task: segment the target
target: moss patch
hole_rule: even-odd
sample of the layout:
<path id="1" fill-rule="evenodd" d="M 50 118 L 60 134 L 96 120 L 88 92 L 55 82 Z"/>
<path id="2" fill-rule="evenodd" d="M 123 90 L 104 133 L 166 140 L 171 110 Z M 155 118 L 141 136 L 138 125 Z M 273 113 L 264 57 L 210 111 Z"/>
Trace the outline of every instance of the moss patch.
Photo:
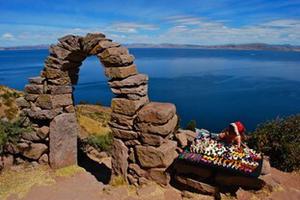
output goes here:
<path id="1" fill-rule="evenodd" d="M 68 176 L 72 176 L 76 174 L 81 172 L 85 172 L 86 171 L 82 168 L 76 165 L 71 165 L 73 166 L 69 166 L 55 170 L 55 176 L 65 177 Z"/>

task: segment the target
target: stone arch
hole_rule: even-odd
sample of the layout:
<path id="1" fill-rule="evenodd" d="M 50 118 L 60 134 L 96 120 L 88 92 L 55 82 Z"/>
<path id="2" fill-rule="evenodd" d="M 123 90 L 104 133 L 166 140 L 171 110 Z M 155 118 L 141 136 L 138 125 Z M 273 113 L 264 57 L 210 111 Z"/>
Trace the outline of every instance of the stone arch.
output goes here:
<path id="1" fill-rule="evenodd" d="M 166 168 L 171 164 L 176 155 L 176 142 L 169 140 L 174 132 L 177 121 L 176 109 L 174 104 L 150 102 L 148 96 L 148 75 L 139 74 L 134 63 L 134 56 L 129 53 L 128 49 L 108 39 L 101 33 L 90 33 L 83 37 L 81 36 L 68 35 L 58 39 L 58 43 L 49 47 L 50 54 L 45 61 L 43 69 L 38 77 L 29 78 L 29 84 L 25 86 L 25 99 L 31 106 L 23 108 L 23 112 L 36 127 L 37 132 L 50 129 L 49 137 L 45 136 L 45 140 L 49 140 L 49 163 L 54 169 L 77 163 L 77 137 L 78 129 L 73 100 L 73 89 L 72 85 L 77 83 L 79 70 L 82 62 L 87 56 L 96 55 L 103 65 L 105 74 L 109 79 L 108 84 L 115 95 L 111 102 L 112 114 L 110 124 L 114 138 L 113 144 L 112 163 L 113 174 L 122 176 L 131 183 L 137 183 L 145 178 L 156 178 L 165 175 Z"/>

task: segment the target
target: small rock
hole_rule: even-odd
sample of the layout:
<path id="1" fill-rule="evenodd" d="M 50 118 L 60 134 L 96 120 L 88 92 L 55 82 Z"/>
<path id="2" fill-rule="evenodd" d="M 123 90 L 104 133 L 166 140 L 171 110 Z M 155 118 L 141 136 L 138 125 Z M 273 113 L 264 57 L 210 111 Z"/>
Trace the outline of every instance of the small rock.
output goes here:
<path id="1" fill-rule="evenodd" d="M 271 168 L 269 160 L 269 157 L 268 156 L 264 156 L 263 159 L 261 173 L 261 175 L 266 175 L 271 173 Z"/>
<path id="2" fill-rule="evenodd" d="M 29 108 L 30 107 L 30 103 L 23 97 L 20 97 L 16 99 L 16 103 L 18 107 L 25 108 Z"/>
<path id="3" fill-rule="evenodd" d="M 165 140 L 164 138 L 158 135 L 145 133 L 143 133 L 139 136 L 141 136 L 142 143 L 145 144 L 151 145 L 154 146 L 160 146 Z"/>
<path id="4" fill-rule="evenodd" d="M 46 154 L 44 154 L 39 158 L 38 162 L 39 164 L 43 164 L 47 165 L 49 162 L 48 154 L 44 153 Z"/>
<path id="5" fill-rule="evenodd" d="M 26 140 L 31 141 L 39 141 L 40 139 L 40 138 L 37 134 L 37 132 L 33 131 L 29 132 L 25 132 L 21 134 L 23 135 L 21 137 Z"/>
<path id="6" fill-rule="evenodd" d="M 147 176 L 147 171 L 144 170 L 140 168 L 140 166 L 136 164 L 132 163 L 130 164 L 129 164 L 128 168 L 130 173 L 133 174 L 137 175 L 135 176 L 143 177 Z"/>
<path id="7" fill-rule="evenodd" d="M 176 138 L 181 148 L 183 148 L 187 146 L 188 145 L 187 136 L 186 135 L 181 133 L 177 133 L 176 135 L 175 133 L 175 138 Z"/>
<path id="8" fill-rule="evenodd" d="M 134 131 L 126 130 L 125 130 L 114 128 L 111 127 L 112 133 L 114 137 L 122 139 L 127 140 L 137 139 L 138 137 L 138 133 Z"/>
<path id="9" fill-rule="evenodd" d="M 43 78 L 39 76 L 35 77 L 31 77 L 28 79 L 30 83 L 35 84 L 42 84 L 45 79 L 46 78 Z"/>
<path id="10" fill-rule="evenodd" d="M 75 107 L 72 105 L 68 105 L 70 106 L 67 106 L 63 109 L 68 113 L 74 113 L 75 111 Z"/>
<path id="11" fill-rule="evenodd" d="M 170 180 L 170 175 L 165 171 L 168 169 L 164 168 L 152 168 L 148 171 L 149 177 L 150 179 L 161 185 L 164 185 L 165 186 L 169 184 Z"/>
<path id="12" fill-rule="evenodd" d="M 29 148 L 24 151 L 23 154 L 26 157 L 30 159 L 37 160 L 40 158 L 42 154 L 48 150 L 48 146 L 44 144 L 40 143 L 31 143 Z"/>
<path id="13" fill-rule="evenodd" d="M 50 129 L 48 126 L 42 126 L 42 127 L 38 129 L 36 134 L 40 137 L 38 138 L 45 139 L 47 137 L 48 137 Z"/>
<path id="14" fill-rule="evenodd" d="M 24 90 L 26 93 L 33 94 L 43 94 L 44 89 L 43 85 L 28 84 L 30 85 L 26 85 Z"/>
<path id="15" fill-rule="evenodd" d="M 134 75 L 121 80 L 112 80 L 108 82 L 109 86 L 112 88 L 130 87 L 133 87 L 148 83 L 148 76 L 144 74 L 136 74 L 138 75 Z"/>
<path id="16" fill-rule="evenodd" d="M 127 173 L 128 163 L 127 158 L 128 160 L 128 149 L 121 140 L 117 139 L 115 139 L 113 140 L 112 149 L 112 168 L 113 174 L 117 176 L 122 176 L 125 180 L 127 177 Z"/>

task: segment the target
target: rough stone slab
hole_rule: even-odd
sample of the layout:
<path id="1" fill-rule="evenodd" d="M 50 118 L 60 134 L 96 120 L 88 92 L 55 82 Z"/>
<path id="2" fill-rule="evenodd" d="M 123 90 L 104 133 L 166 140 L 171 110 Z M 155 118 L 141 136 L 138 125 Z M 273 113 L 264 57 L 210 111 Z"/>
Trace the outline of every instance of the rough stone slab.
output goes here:
<path id="1" fill-rule="evenodd" d="M 75 111 L 75 107 L 73 105 L 69 105 L 69 106 L 64 107 L 64 111 L 68 113 L 74 113 Z"/>
<path id="2" fill-rule="evenodd" d="M 133 146 L 140 145 L 141 144 L 139 140 L 128 140 L 124 141 L 124 144 L 127 146 Z"/>
<path id="3" fill-rule="evenodd" d="M 164 167 L 168 167 L 174 160 L 177 156 L 176 150 L 177 143 L 174 141 L 170 141 L 170 140 L 165 143 L 163 143 L 160 147 L 156 148 L 151 146 L 136 146 L 136 150 L 137 158 L 142 167 L 147 168 Z"/>
<path id="4" fill-rule="evenodd" d="M 170 180 L 170 175 L 165 171 L 168 169 L 164 168 L 150 168 L 152 169 L 148 170 L 148 175 L 150 179 L 161 185 L 164 185 L 165 186 L 169 184 Z"/>
<path id="5" fill-rule="evenodd" d="M 144 122 L 156 124 L 164 124 L 170 120 L 174 116 L 176 112 L 176 108 L 174 104 L 168 103 L 150 102 L 150 103 L 143 107 L 138 113 L 137 120 L 140 122 Z"/>
<path id="6" fill-rule="evenodd" d="M 37 160 L 41 157 L 41 155 L 47 151 L 48 150 L 48 146 L 44 144 L 40 143 L 31 143 L 29 147 L 29 148 L 26 149 L 22 154 L 26 157 L 30 159 Z"/>
<path id="7" fill-rule="evenodd" d="M 51 94 L 68 94 L 72 93 L 73 89 L 73 87 L 71 86 L 56 86 L 52 85 L 48 87 Z"/>
<path id="8" fill-rule="evenodd" d="M 71 77 L 61 77 L 63 78 L 53 79 L 49 79 L 48 82 L 55 85 L 71 85 L 72 83 L 71 79 L 69 78 Z"/>
<path id="9" fill-rule="evenodd" d="M 120 139 L 129 140 L 133 140 L 138 138 L 138 133 L 134 131 L 126 130 L 125 130 L 114 128 L 111 127 L 112 132 L 113 136 Z"/>
<path id="10" fill-rule="evenodd" d="M 160 135 L 165 136 L 166 136 L 174 132 L 177 124 L 178 123 L 178 119 L 177 115 L 174 115 L 172 119 L 169 120 L 166 124 L 160 125 L 154 125 L 150 123 L 136 123 L 135 125 L 136 129 L 143 133 L 151 133 Z"/>
<path id="11" fill-rule="evenodd" d="M 112 126 L 117 127 L 113 125 L 115 124 L 118 125 L 122 125 L 119 127 L 123 127 L 128 130 L 132 130 L 133 126 L 133 123 L 135 116 L 128 116 L 112 112 L 111 117 L 110 124 L 112 124 Z"/>
<path id="12" fill-rule="evenodd" d="M 136 115 L 135 114 L 138 109 L 149 101 L 148 96 L 144 97 L 139 100 L 130 100 L 123 98 L 113 98 L 111 104 L 112 112 L 130 116 Z"/>
<path id="13" fill-rule="evenodd" d="M 214 173 L 210 170 L 205 168 L 201 168 L 201 167 L 189 164 L 189 163 L 179 161 L 174 164 L 174 168 L 177 174 L 190 175 L 195 175 L 200 179 L 205 179 L 211 177 L 213 174 Z"/>
<path id="14" fill-rule="evenodd" d="M 81 42 L 83 46 L 83 50 L 88 53 L 97 45 L 99 41 L 105 38 L 105 35 L 101 33 L 89 33 L 84 37 L 82 38 L 82 42 Z"/>
<path id="15" fill-rule="evenodd" d="M 44 86 L 43 85 L 29 84 L 27 85 L 26 85 L 24 90 L 26 93 L 33 94 L 43 94 L 44 88 Z"/>
<path id="16" fill-rule="evenodd" d="M 31 77 L 27 80 L 29 80 L 29 83 L 34 84 L 43 84 L 43 82 L 45 79 L 45 78 L 38 76 L 36 77 Z"/>
<path id="17" fill-rule="evenodd" d="M 136 87 L 124 88 L 126 87 L 120 88 L 111 88 L 112 92 L 116 95 L 122 95 L 135 94 L 139 96 L 144 96 L 148 95 L 148 86 L 146 83 L 145 85 L 141 85 Z"/>
<path id="18" fill-rule="evenodd" d="M 144 177 L 148 176 L 148 174 L 146 170 L 141 169 L 139 165 L 134 163 L 130 163 L 132 164 L 129 164 L 128 168 L 129 172 L 130 173 L 139 177 Z"/>
<path id="19" fill-rule="evenodd" d="M 45 61 L 45 67 L 49 67 L 49 68 L 65 70 L 76 68 L 77 68 L 83 63 L 79 62 L 74 62 L 67 60 L 63 60 L 52 56 L 48 56 Z"/>
<path id="20" fill-rule="evenodd" d="M 55 168 L 59 168 L 71 165 L 77 164 L 77 136 L 79 132 L 79 129 L 75 113 L 64 113 L 57 116 L 51 121 L 50 126 L 50 132 L 49 136 L 50 144 L 49 142 L 50 149 L 50 153 L 49 158 L 51 167 Z"/>
<path id="21" fill-rule="evenodd" d="M 25 94 L 25 96 L 24 96 L 27 101 L 29 101 L 33 102 L 37 99 L 39 95 L 37 94 Z"/>
<path id="22" fill-rule="evenodd" d="M 48 137 L 49 133 L 50 130 L 48 126 L 43 126 L 40 128 L 38 128 L 36 134 L 37 134 L 39 138 L 44 139 L 47 137 Z"/>
<path id="23" fill-rule="evenodd" d="M 80 52 L 75 51 L 77 52 L 70 51 L 61 47 L 58 45 L 51 45 L 49 49 L 50 55 L 51 55 L 58 58 L 62 60 L 69 60 L 75 62 L 82 62 L 86 57 L 86 55 L 85 55 Z"/>
<path id="24" fill-rule="evenodd" d="M 219 191 L 213 186 L 209 185 L 205 183 L 200 182 L 193 179 L 182 176 L 175 175 L 175 180 L 181 184 L 185 186 L 189 187 L 199 192 L 200 193 L 210 195 L 217 195 L 215 194 Z"/>
<path id="25" fill-rule="evenodd" d="M 40 139 L 40 138 L 37 134 L 37 132 L 33 131 L 28 132 L 30 131 L 26 132 L 23 132 L 21 136 L 23 139 L 30 141 L 39 141 Z"/>
<path id="26" fill-rule="evenodd" d="M 127 158 L 128 160 L 128 149 L 122 141 L 123 140 L 115 139 L 113 140 L 112 149 L 112 168 L 113 174 L 117 176 L 122 176 L 126 181 L 127 175 L 128 163 Z"/>
<path id="27" fill-rule="evenodd" d="M 107 39 L 102 39 L 100 40 L 99 41 L 97 45 L 96 43 L 96 46 L 88 53 L 91 55 L 96 55 L 104 51 L 105 49 L 114 47 L 118 47 L 121 45 L 118 43 L 112 42 L 111 40 Z"/>
<path id="28" fill-rule="evenodd" d="M 175 136 L 176 140 L 177 140 L 180 147 L 183 148 L 187 146 L 188 144 L 188 142 L 186 134 L 180 133 L 176 133 Z"/>
<path id="29" fill-rule="evenodd" d="M 81 51 L 80 42 L 81 37 L 72 35 L 68 35 L 64 36 L 58 39 L 58 40 L 63 47 L 71 51 Z"/>
<path id="30" fill-rule="evenodd" d="M 30 107 L 30 103 L 23 97 L 20 97 L 16 99 L 16 103 L 18 107 L 25 108 L 29 108 Z"/>
<path id="31" fill-rule="evenodd" d="M 129 87 L 135 87 L 143 84 L 147 84 L 149 79 L 147 75 L 143 74 L 136 74 L 138 75 L 134 75 L 121 80 L 110 80 L 108 83 L 111 88 Z"/>
<path id="32" fill-rule="evenodd" d="M 193 131 L 189 130 L 178 129 L 177 133 L 175 134 L 178 135 L 185 135 L 186 138 L 188 143 L 189 143 L 193 142 L 196 137 L 197 137 L 197 133 Z"/>
<path id="33" fill-rule="evenodd" d="M 141 133 L 143 134 L 140 134 L 142 143 L 145 144 L 155 146 L 160 146 L 165 140 L 164 138 L 158 135 L 145 133 Z"/>
<path id="34" fill-rule="evenodd" d="M 105 75 L 109 78 L 125 78 L 134 75 L 138 73 L 136 67 L 136 65 L 132 64 L 133 65 L 122 67 L 115 67 L 105 68 Z"/>
<path id="35" fill-rule="evenodd" d="M 47 67 L 46 66 L 43 70 L 43 71 L 41 76 L 46 78 L 49 79 L 54 79 L 66 77 L 68 76 L 68 72 L 67 71 L 63 71 L 60 69 L 55 69 Z"/>
<path id="36" fill-rule="evenodd" d="M 100 60 L 104 65 L 104 66 L 109 68 L 110 67 L 119 67 L 131 65 L 134 62 L 135 58 L 133 55 L 111 55 L 111 56 L 103 58 L 100 58 Z"/>
<path id="37" fill-rule="evenodd" d="M 128 49 L 124 47 L 120 46 L 121 47 L 116 47 L 108 48 L 98 55 L 100 58 L 101 59 L 108 58 L 106 57 L 113 56 L 124 55 L 128 55 L 129 53 Z"/>
<path id="38" fill-rule="evenodd" d="M 34 119 L 45 120 L 53 119 L 56 116 L 62 112 L 62 108 L 55 108 L 57 109 L 45 110 L 28 110 L 27 112 L 28 116 Z"/>
<path id="39" fill-rule="evenodd" d="M 36 106 L 37 106 L 43 109 L 52 109 L 53 107 L 52 103 L 51 96 L 50 94 L 42 94 L 40 95 L 39 95 L 36 101 Z"/>
<path id="40" fill-rule="evenodd" d="M 218 173 L 215 177 L 215 179 L 216 183 L 217 183 L 224 186 L 238 186 L 244 188 L 257 190 L 262 188 L 265 184 L 266 183 L 262 180 L 257 178 L 241 176 L 236 176 L 228 174 L 224 174 Z"/>
<path id="41" fill-rule="evenodd" d="M 51 95 L 51 99 L 53 107 L 54 108 L 56 108 L 64 106 L 68 106 L 73 104 L 72 94 L 62 94 L 58 95 Z"/>

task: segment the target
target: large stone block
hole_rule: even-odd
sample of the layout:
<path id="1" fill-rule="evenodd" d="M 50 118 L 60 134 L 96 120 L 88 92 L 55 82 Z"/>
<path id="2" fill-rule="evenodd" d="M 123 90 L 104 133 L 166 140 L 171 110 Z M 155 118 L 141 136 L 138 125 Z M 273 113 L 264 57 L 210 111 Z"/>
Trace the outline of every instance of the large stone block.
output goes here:
<path id="1" fill-rule="evenodd" d="M 58 40 L 63 48 L 64 48 L 70 51 L 81 51 L 81 48 L 80 43 L 81 37 L 72 35 L 68 35 L 64 36 L 58 39 Z"/>
<path id="2" fill-rule="evenodd" d="M 27 147 L 22 154 L 26 157 L 30 159 L 37 160 L 40 158 L 43 153 L 44 153 L 48 150 L 48 146 L 44 144 L 40 143 L 31 143 L 28 149 Z"/>
<path id="3" fill-rule="evenodd" d="M 50 151 L 50 165 L 54 168 L 59 168 L 64 167 L 70 165 L 77 164 L 77 136 L 79 132 L 79 129 L 76 117 L 74 113 L 64 113 L 59 115 L 52 120 L 50 124 L 50 131 L 49 135 L 50 143 L 49 141 Z"/>
<path id="4" fill-rule="evenodd" d="M 27 112 L 28 116 L 34 119 L 43 120 L 47 120 L 52 119 L 56 116 L 62 112 L 62 108 L 55 108 L 57 109 L 45 110 L 28 110 Z"/>
<path id="5" fill-rule="evenodd" d="M 134 61 L 135 59 L 133 55 L 129 55 L 128 54 L 124 55 L 112 55 L 104 58 L 100 58 L 100 60 L 104 65 L 106 67 L 113 67 L 126 66 L 131 65 Z"/>
<path id="6" fill-rule="evenodd" d="M 176 149 L 177 143 L 174 141 L 170 141 L 170 140 L 156 148 L 151 146 L 136 146 L 136 150 L 137 158 L 142 167 L 146 168 L 165 167 L 169 167 L 174 160 L 177 156 Z"/>
<path id="7" fill-rule="evenodd" d="M 89 33 L 84 37 L 82 39 L 82 43 L 81 41 L 83 48 L 83 50 L 87 53 L 89 53 L 99 42 L 101 40 L 105 38 L 105 35 L 101 33 Z"/>
<path id="8" fill-rule="evenodd" d="M 123 67 L 117 67 L 105 68 L 105 75 L 110 78 L 125 78 L 138 73 L 135 65 L 133 63 L 132 65 Z"/>
<path id="9" fill-rule="evenodd" d="M 44 88 L 44 86 L 43 85 L 29 84 L 27 85 L 26 85 L 24 90 L 25 90 L 26 93 L 33 94 L 43 94 Z"/>
<path id="10" fill-rule="evenodd" d="M 52 104 L 54 108 L 65 106 L 72 105 L 73 103 L 72 94 L 61 94 L 59 95 L 53 95 L 51 96 Z"/>
<path id="11" fill-rule="evenodd" d="M 61 78 L 69 76 L 68 75 L 67 71 L 63 71 L 60 69 L 54 69 L 49 67 L 45 67 L 42 72 L 41 76 L 44 77 L 48 79 L 54 79 Z"/>
<path id="12" fill-rule="evenodd" d="M 168 185 L 170 181 L 170 176 L 167 172 L 167 169 L 165 168 L 150 168 L 152 169 L 148 170 L 148 174 L 150 179 L 161 185 Z"/>
<path id="13" fill-rule="evenodd" d="M 129 87 L 135 87 L 140 85 L 145 84 L 148 82 L 148 76 L 144 74 L 136 74 L 138 75 L 134 75 L 121 80 L 112 80 L 108 82 L 110 87 L 114 88 Z"/>
<path id="14" fill-rule="evenodd" d="M 113 56 L 124 55 L 128 55 L 129 53 L 128 49 L 124 47 L 120 46 L 121 47 L 116 47 L 108 48 L 105 50 L 99 55 L 101 59 L 108 58 L 106 57 Z"/>
<path id="15" fill-rule="evenodd" d="M 107 39 L 101 39 L 95 47 L 91 50 L 89 54 L 94 55 L 96 55 L 102 52 L 106 49 L 114 47 L 118 47 L 121 45 L 118 43 L 112 42 L 111 40 Z"/>
<path id="16" fill-rule="evenodd" d="M 128 163 L 127 158 L 128 160 L 128 149 L 122 141 L 123 140 L 115 139 L 113 140 L 112 149 L 112 168 L 113 174 L 117 176 L 122 176 L 126 181 L 127 175 Z"/>
<path id="17" fill-rule="evenodd" d="M 78 51 L 70 51 L 58 45 L 51 45 L 49 49 L 50 55 L 51 55 L 58 58 L 62 60 L 69 60 L 75 62 L 79 62 L 83 61 L 86 57 L 86 55 Z"/>
<path id="18" fill-rule="evenodd" d="M 31 77 L 28 79 L 31 84 L 43 84 L 43 81 L 46 79 L 39 76 L 36 77 Z"/>
<path id="19" fill-rule="evenodd" d="M 36 106 L 37 106 L 43 109 L 52 109 L 53 107 L 52 103 L 51 96 L 50 94 L 42 94 L 40 95 L 39 95 L 36 101 Z"/>
<path id="20" fill-rule="evenodd" d="M 138 100 L 129 100 L 125 98 L 113 98 L 111 103 L 111 107 L 113 112 L 125 115 L 132 116 L 136 113 L 138 109 L 149 101 L 148 96 L 145 96 Z"/>
<path id="21" fill-rule="evenodd" d="M 113 127 L 125 129 L 130 130 L 134 129 L 133 128 L 133 123 L 135 116 L 128 116 L 116 113 L 112 113 L 111 116 L 110 125 L 114 126 Z"/>
<path id="22" fill-rule="evenodd" d="M 160 135 L 165 136 L 166 136 L 174 132 L 177 124 L 178 123 L 178 119 L 177 115 L 174 115 L 172 119 L 169 120 L 166 124 L 160 125 L 153 124 L 149 123 L 136 123 L 135 125 L 136 129 L 143 133 L 151 133 Z"/>
<path id="23" fill-rule="evenodd" d="M 137 120 L 140 122 L 152 123 L 157 124 L 164 124 L 170 120 L 175 114 L 176 112 L 176 108 L 174 104 L 168 103 L 150 102 L 150 103 L 143 107 L 138 113 Z"/>
<path id="24" fill-rule="evenodd" d="M 72 93 L 73 87 L 71 86 L 56 86 L 52 85 L 48 87 L 51 94 L 68 94 Z"/>
<path id="25" fill-rule="evenodd" d="M 133 140 L 138 138 L 138 133 L 134 131 L 130 130 L 125 130 L 114 128 L 111 127 L 112 133 L 114 137 L 126 140 Z"/>
<path id="26" fill-rule="evenodd" d="M 158 135 L 145 133 L 141 133 L 143 134 L 140 134 L 142 143 L 145 144 L 155 146 L 160 146 L 165 140 L 164 138 Z"/>
<path id="27" fill-rule="evenodd" d="M 145 85 L 141 85 L 136 87 L 130 87 L 126 88 L 128 87 L 118 88 L 111 88 L 112 92 L 117 95 L 122 95 L 135 94 L 139 96 L 144 96 L 148 94 L 148 86 L 146 83 Z"/>
<path id="28" fill-rule="evenodd" d="M 45 61 L 45 66 L 50 68 L 57 69 L 65 70 L 77 68 L 83 63 L 79 62 L 74 62 L 67 60 L 63 60 L 50 55 L 50 56 L 47 57 Z"/>
<path id="29" fill-rule="evenodd" d="M 184 177 L 186 176 L 181 176 L 175 175 L 175 180 L 183 186 L 188 187 L 186 188 L 191 188 L 203 194 L 212 195 L 216 195 L 218 193 L 218 189 L 215 187 L 199 181 L 190 178 Z"/>

